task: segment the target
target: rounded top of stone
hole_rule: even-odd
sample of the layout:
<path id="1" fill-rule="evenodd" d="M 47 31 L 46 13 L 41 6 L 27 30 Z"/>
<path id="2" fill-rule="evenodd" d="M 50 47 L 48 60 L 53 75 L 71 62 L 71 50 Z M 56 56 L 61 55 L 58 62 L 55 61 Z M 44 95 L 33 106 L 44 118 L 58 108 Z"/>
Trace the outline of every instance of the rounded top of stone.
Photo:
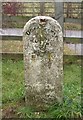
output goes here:
<path id="1" fill-rule="evenodd" d="M 46 19 L 49 20 L 55 20 L 56 22 L 56 20 L 49 16 L 37 16 L 35 17 L 31 19 L 30 18 L 30 22 L 32 20 L 42 20 L 40 19 L 44 20 Z"/>
<path id="2" fill-rule="evenodd" d="M 35 17 L 30 19 L 25 25 L 23 31 L 23 33 L 25 33 L 27 29 L 28 29 L 30 25 L 36 22 L 36 23 L 44 25 L 42 24 L 45 24 L 47 22 L 53 22 L 54 25 L 58 25 L 57 26 L 62 32 L 62 29 L 60 25 L 56 20 L 49 16 L 37 16 Z"/>

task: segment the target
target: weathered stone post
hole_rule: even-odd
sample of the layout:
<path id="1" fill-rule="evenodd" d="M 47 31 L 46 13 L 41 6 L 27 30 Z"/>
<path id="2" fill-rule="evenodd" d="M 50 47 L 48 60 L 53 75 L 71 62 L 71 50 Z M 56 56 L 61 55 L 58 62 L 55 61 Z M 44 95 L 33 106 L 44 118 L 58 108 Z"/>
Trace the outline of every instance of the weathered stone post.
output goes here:
<path id="1" fill-rule="evenodd" d="M 61 102 L 62 100 L 62 89 L 63 71 L 63 38 L 62 31 L 61 27 L 57 21 L 50 17 L 44 16 L 37 16 L 28 21 L 24 27 L 23 35 L 24 49 L 24 55 L 25 73 L 25 78 L 26 86 L 25 84 L 26 90 L 26 102 L 28 106 L 34 107 L 39 110 L 44 109 L 51 105 L 52 105 L 57 102 Z"/>

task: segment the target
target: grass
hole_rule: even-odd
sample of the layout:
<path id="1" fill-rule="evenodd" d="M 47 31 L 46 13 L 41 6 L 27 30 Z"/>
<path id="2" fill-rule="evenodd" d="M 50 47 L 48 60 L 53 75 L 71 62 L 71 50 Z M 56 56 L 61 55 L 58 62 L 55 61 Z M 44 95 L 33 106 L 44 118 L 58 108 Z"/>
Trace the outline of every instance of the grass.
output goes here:
<path id="1" fill-rule="evenodd" d="M 23 74 L 24 75 L 23 61 L 19 61 L 15 62 L 11 60 L 6 60 L 8 61 L 4 60 L 4 62 L 2 66 L 3 66 L 3 71 L 2 76 L 3 74 L 3 80 L 2 85 L 3 83 L 3 90 L 2 88 L 3 92 L 2 90 L 3 94 L 3 103 L 10 102 L 8 101 L 20 99 L 24 93 L 23 94 L 24 89 L 23 84 L 24 80 L 23 82 L 24 78 Z"/>
<path id="2" fill-rule="evenodd" d="M 68 43 L 77 44 L 82 43 L 82 39 L 80 38 L 81 39 L 77 38 L 64 38 L 64 43 Z"/>
<path id="3" fill-rule="evenodd" d="M 81 26 L 82 28 L 81 23 L 76 23 L 78 24 L 74 23 L 64 23 L 64 29 L 69 30 L 81 30 Z"/>
<path id="4" fill-rule="evenodd" d="M 65 64 L 64 67 L 64 72 L 63 89 L 63 103 L 61 104 L 54 103 L 56 104 L 52 106 L 45 112 L 37 112 L 32 110 L 32 109 L 25 106 L 24 97 L 24 90 L 25 92 L 24 83 L 24 65 L 23 60 L 16 61 L 14 60 L 8 59 L 4 59 L 3 62 L 3 67 L 2 71 L 3 71 L 2 77 L 3 75 L 2 90 L 3 90 L 2 92 L 3 98 L 2 96 L 3 104 L 3 117 L 7 117 L 12 118 L 10 117 L 23 118 L 56 118 L 60 118 L 65 117 L 63 118 L 78 117 L 76 118 L 81 117 L 81 68 L 79 64 Z"/>

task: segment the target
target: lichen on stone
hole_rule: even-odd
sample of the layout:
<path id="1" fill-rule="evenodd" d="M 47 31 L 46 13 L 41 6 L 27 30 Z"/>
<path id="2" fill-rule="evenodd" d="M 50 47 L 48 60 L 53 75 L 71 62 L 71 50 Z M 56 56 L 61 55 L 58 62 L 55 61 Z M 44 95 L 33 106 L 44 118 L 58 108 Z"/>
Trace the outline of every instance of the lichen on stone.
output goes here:
<path id="1" fill-rule="evenodd" d="M 23 35 L 24 49 L 24 54 L 25 72 L 26 91 L 26 100 L 28 105 L 35 105 L 37 108 L 42 106 L 44 107 L 50 104 L 54 104 L 54 102 L 60 102 L 58 101 L 62 100 L 62 89 L 63 63 L 63 38 L 62 31 L 61 27 L 57 21 L 50 17 L 44 16 L 38 16 L 34 18 L 33 18 L 27 22 L 25 26 L 24 27 Z"/>

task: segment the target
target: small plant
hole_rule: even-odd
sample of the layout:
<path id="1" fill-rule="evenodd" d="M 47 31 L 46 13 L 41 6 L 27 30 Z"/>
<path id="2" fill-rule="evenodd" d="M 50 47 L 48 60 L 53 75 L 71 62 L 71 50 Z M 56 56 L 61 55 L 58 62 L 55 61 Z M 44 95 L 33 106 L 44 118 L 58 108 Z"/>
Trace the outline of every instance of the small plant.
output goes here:
<path id="1" fill-rule="evenodd" d="M 21 119 L 21 117 L 24 118 L 32 118 L 33 116 L 33 110 L 32 112 L 31 108 L 27 107 L 20 107 L 19 109 L 18 107 L 17 114 Z"/>

